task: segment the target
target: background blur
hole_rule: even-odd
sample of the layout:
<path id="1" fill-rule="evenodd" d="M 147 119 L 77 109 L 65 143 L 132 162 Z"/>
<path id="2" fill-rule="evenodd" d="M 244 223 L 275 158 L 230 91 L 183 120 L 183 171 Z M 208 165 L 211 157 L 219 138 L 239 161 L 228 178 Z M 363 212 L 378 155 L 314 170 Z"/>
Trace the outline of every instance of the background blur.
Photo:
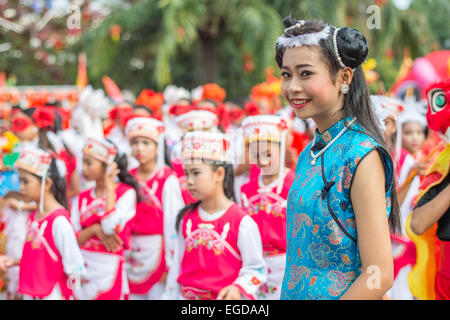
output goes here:
<path id="1" fill-rule="evenodd" d="M 77 81 L 79 54 L 86 53 L 87 81 L 95 87 L 102 87 L 102 77 L 106 75 L 112 78 L 120 88 L 129 89 L 136 95 L 145 87 L 161 91 L 170 83 L 190 89 L 209 82 L 215 82 L 227 90 L 227 98 L 247 96 L 255 84 L 265 81 L 268 68 L 272 68 L 278 77 L 279 72 L 274 59 L 274 46 L 276 38 L 283 32 L 282 19 L 290 14 L 297 19 L 318 18 L 337 26 L 352 26 L 363 32 L 370 43 L 369 59 L 364 66 L 372 93 L 386 93 L 391 88 L 403 67 L 415 59 L 437 50 L 450 49 L 450 29 L 448 25 L 450 14 L 450 0 L 296 0 L 136 0 L 132 1 L 112 0 L 73 1 L 65 0 L 0 0 L 0 85 L 74 85 Z M 372 28 L 374 22 L 379 23 L 376 28 Z"/>

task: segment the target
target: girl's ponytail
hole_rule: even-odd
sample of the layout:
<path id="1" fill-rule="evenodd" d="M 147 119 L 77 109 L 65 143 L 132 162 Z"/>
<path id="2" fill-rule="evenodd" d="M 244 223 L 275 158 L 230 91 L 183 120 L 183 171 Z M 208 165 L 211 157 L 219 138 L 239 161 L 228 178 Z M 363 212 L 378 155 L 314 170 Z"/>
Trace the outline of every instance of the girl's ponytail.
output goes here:
<path id="1" fill-rule="evenodd" d="M 53 195 L 56 201 L 62 205 L 67 211 L 68 209 L 68 204 L 66 192 L 66 183 L 64 177 L 60 175 L 56 162 L 55 158 L 52 157 L 48 173 L 48 177 L 52 180 L 51 192 Z"/>
<path id="2" fill-rule="evenodd" d="M 139 185 L 137 181 L 128 171 L 128 164 L 127 155 L 123 153 L 118 152 L 114 160 L 116 163 L 119 170 L 118 178 L 120 182 L 126 184 L 130 186 L 135 190 L 138 204 L 141 200 L 141 198 L 139 189 Z M 115 144 L 115 143 L 108 139 L 104 139 L 116 147 L 117 150 L 119 150 Z"/>
<path id="3" fill-rule="evenodd" d="M 183 208 L 181 209 L 176 218 L 176 223 L 175 225 L 177 231 L 180 228 L 182 219 L 183 219 L 184 215 L 193 211 L 201 204 L 201 201 L 199 199 L 197 202 L 191 203 L 187 205 Z"/>

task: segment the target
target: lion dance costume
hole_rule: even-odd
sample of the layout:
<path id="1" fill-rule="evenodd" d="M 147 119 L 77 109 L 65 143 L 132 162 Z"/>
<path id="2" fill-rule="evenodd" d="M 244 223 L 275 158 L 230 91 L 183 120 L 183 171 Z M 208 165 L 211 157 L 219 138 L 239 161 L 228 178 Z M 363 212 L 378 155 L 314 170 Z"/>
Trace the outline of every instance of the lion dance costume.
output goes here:
<path id="1" fill-rule="evenodd" d="M 421 235 L 415 234 L 411 228 L 412 213 L 406 221 L 406 231 L 408 235 L 416 245 L 417 255 L 416 262 L 408 276 L 408 284 L 413 295 L 422 300 L 433 300 L 437 298 L 436 290 L 440 286 L 439 282 L 440 271 L 444 268 L 449 270 L 450 252 L 450 242 L 446 241 L 441 241 L 437 238 L 436 234 L 438 223 L 436 223 Z M 438 154 L 422 179 L 417 199 L 417 203 L 424 197 L 431 188 L 440 184 L 446 179 L 449 173 L 450 159 L 450 79 L 432 85 L 427 91 L 428 104 L 427 121 L 430 128 L 441 133 L 444 137 L 444 144 L 440 144 Z M 440 294 L 438 298 L 443 298 Z"/>

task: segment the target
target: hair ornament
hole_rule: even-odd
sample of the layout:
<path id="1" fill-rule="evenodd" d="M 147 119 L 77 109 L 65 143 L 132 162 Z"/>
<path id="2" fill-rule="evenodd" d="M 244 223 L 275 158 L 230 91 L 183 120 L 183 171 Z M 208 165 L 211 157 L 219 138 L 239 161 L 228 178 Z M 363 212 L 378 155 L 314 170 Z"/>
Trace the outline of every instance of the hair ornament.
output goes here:
<path id="1" fill-rule="evenodd" d="M 339 53 L 337 45 L 337 34 L 340 29 L 341 28 L 335 28 L 333 35 L 333 46 L 335 54 L 335 55 L 338 61 L 341 68 L 345 68 L 346 67 L 341 58 L 339 54 Z"/>
<path id="2" fill-rule="evenodd" d="M 287 48 L 304 46 L 305 45 L 310 46 L 314 46 L 318 45 L 320 40 L 326 39 L 330 33 L 330 26 L 326 25 L 321 31 L 317 32 L 304 34 L 293 37 L 286 37 L 284 34 L 277 39 L 276 46 L 279 47 L 283 47 Z M 296 25 L 288 28 L 284 31 L 286 32 L 288 29 L 296 27 Z M 303 22 L 300 27 L 304 24 Z"/>
<path id="3" fill-rule="evenodd" d="M 297 21 L 295 25 L 289 27 L 284 29 L 284 31 L 285 33 L 290 30 L 295 28 L 296 29 L 300 29 L 306 22 L 304 20 L 300 20 L 298 21 Z"/>

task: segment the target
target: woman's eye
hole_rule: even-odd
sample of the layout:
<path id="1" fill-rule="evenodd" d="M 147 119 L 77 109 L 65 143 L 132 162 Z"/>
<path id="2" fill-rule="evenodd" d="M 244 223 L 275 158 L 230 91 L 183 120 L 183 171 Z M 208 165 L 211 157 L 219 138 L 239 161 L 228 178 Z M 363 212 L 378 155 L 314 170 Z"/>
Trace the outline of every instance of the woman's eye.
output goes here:
<path id="1" fill-rule="evenodd" d="M 303 77 L 306 77 L 311 75 L 313 73 L 309 71 L 303 71 L 299 74 Z"/>
<path id="2" fill-rule="evenodd" d="M 282 72 L 281 75 L 282 78 L 289 78 L 290 76 L 291 75 L 287 72 Z"/>

